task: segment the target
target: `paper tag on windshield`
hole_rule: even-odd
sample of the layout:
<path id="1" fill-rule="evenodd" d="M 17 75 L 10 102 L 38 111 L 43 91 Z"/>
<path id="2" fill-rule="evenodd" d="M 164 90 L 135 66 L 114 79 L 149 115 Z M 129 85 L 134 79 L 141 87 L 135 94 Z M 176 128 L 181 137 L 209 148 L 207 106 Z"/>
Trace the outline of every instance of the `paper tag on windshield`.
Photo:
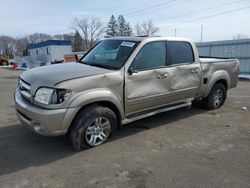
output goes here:
<path id="1" fill-rule="evenodd" d="M 125 42 L 125 41 L 121 43 L 121 46 L 132 47 L 136 44 L 132 42 Z"/>

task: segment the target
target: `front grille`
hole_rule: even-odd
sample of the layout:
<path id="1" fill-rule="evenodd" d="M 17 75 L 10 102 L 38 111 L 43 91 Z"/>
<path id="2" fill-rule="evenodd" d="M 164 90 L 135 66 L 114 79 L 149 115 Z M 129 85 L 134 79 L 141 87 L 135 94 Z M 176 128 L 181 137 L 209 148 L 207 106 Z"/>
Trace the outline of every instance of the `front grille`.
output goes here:
<path id="1" fill-rule="evenodd" d="M 21 79 L 19 81 L 19 89 L 22 96 L 28 100 L 31 101 L 31 88 L 30 84 L 26 82 Z"/>

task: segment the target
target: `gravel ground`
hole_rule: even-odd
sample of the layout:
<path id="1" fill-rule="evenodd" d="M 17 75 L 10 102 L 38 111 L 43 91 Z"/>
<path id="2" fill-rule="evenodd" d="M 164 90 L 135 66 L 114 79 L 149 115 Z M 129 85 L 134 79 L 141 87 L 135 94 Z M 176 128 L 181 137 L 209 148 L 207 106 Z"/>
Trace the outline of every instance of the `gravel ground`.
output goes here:
<path id="1" fill-rule="evenodd" d="M 237 88 L 230 90 L 226 103 L 222 108 L 214 111 L 208 111 L 197 108 L 186 108 L 164 113 L 129 124 L 123 127 L 113 135 L 109 141 L 101 146 L 80 152 L 74 152 L 63 137 L 43 137 L 34 133 L 17 120 L 14 107 L 13 96 L 17 83 L 17 78 L 22 72 L 0 69 L 0 184 L 0 188 L 11 187 L 114 187 L 191 187 L 245 187 L 250 187 L 250 81 L 240 81 Z M 247 107 L 248 111 L 240 110 L 243 106 Z"/>

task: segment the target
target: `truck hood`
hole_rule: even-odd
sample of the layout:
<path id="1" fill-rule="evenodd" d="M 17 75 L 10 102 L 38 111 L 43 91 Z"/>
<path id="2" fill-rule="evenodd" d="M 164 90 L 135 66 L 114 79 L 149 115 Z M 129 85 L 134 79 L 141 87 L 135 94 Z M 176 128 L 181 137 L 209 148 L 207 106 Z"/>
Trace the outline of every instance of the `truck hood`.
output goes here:
<path id="1" fill-rule="evenodd" d="M 26 71 L 20 76 L 22 80 L 32 85 L 32 88 L 36 90 L 38 87 L 45 86 L 52 87 L 59 83 L 63 81 L 82 77 L 91 76 L 95 75 L 108 73 L 112 71 L 112 70 L 105 69 L 92 66 L 86 65 L 79 63 L 62 63 L 64 64 L 59 64 L 47 66 L 40 67 L 32 69 Z"/>

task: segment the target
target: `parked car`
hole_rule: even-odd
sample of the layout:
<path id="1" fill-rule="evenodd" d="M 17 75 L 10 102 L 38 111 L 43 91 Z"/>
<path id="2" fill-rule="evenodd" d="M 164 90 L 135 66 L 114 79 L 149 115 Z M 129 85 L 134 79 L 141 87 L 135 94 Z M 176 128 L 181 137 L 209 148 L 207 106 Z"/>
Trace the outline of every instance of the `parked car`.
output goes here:
<path id="1" fill-rule="evenodd" d="M 20 76 L 19 85 L 15 93 L 16 112 L 21 122 L 30 126 L 38 133 L 44 135 L 61 135 L 66 134 L 73 147 L 78 150 L 99 145 L 106 141 L 110 135 L 121 125 L 162 112 L 188 106 L 194 99 L 201 99 L 205 107 L 212 110 L 221 107 L 226 99 L 227 91 L 237 86 L 240 63 L 237 59 L 225 59 L 199 58 L 195 44 L 190 39 L 182 38 L 158 37 L 118 37 L 103 40 L 87 53 L 76 63 L 61 64 L 36 68 L 26 71 Z"/>

